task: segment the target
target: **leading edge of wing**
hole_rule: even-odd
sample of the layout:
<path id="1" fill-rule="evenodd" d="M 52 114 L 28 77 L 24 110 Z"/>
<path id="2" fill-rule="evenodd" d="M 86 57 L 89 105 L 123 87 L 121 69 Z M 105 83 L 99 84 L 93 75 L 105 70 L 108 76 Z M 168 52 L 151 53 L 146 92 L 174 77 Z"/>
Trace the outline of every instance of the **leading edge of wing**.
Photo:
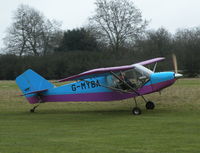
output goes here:
<path id="1" fill-rule="evenodd" d="M 137 63 L 136 64 L 142 65 L 146 65 L 154 63 L 159 62 L 165 59 L 164 57 L 157 57 L 159 58 L 155 58 L 144 61 Z M 135 65 L 135 64 L 134 63 L 134 65 Z"/>
<path id="2" fill-rule="evenodd" d="M 165 59 L 164 57 L 157 57 L 159 58 L 155 58 L 148 60 L 144 61 L 130 65 L 120 66 L 113 67 L 101 68 L 94 69 L 75 75 L 59 80 L 57 81 L 60 82 L 76 80 L 80 80 L 85 79 L 92 77 L 95 77 L 95 75 L 97 76 L 98 74 L 98 77 L 101 73 L 101 75 L 105 75 L 111 72 L 112 70 L 112 72 L 123 71 L 127 70 L 132 69 L 134 68 L 136 64 L 145 65 L 150 64 L 161 61 Z"/>

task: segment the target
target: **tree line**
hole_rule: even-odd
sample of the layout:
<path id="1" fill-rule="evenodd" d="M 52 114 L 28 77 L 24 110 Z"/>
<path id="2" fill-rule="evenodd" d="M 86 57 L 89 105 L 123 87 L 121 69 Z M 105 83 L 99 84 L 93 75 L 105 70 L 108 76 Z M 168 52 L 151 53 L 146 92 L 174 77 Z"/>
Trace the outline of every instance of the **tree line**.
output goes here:
<path id="1" fill-rule="evenodd" d="M 60 29 L 61 25 L 58 21 L 48 19 L 39 11 L 26 5 L 20 5 L 14 14 L 13 23 L 8 29 L 6 37 L 4 39 L 5 46 L 4 50 L 4 54 L 0 55 L 0 79 L 14 79 L 26 69 L 31 68 L 48 79 L 59 79 L 67 76 L 76 74 L 91 69 L 101 67 L 116 66 L 135 63 L 139 61 L 162 56 L 166 57 L 166 61 L 158 66 L 158 71 L 173 70 L 173 66 L 171 56 L 173 53 L 177 55 L 179 70 L 187 76 L 190 77 L 195 77 L 199 75 L 200 63 L 199 65 L 200 53 L 200 29 L 199 27 L 188 29 L 180 29 L 175 34 L 171 34 L 166 28 L 160 28 L 156 30 L 147 30 L 148 21 L 142 19 L 142 15 L 140 10 L 134 6 L 132 2 L 128 0 L 97 0 L 95 14 L 89 18 L 89 24 L 80 28 L 64 31 Z"/>

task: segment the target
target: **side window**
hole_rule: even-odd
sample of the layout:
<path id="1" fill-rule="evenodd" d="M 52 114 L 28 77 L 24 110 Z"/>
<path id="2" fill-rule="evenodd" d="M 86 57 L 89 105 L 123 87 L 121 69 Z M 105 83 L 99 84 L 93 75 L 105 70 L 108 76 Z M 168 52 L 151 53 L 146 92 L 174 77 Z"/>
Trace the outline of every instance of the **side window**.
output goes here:
<path id="1" fill-rule="evenodd" d="M 134 69 L 130 70 L 124 72 L 125 76 L 126 79 L 127 77 L 126 81 L 132 88 L 137 89 L 144 85 L 144 84 L 148 79 L 147 77 L 138 72 Z"/>
<path id="2" fill-rule="evenodd" d="M 113 76 L 115 75 L 110 75 L 106 76 L 106 81 L 108 86 L 111 87 L 120 89 L 125 90 L 131 90 L 131 88 L 137 89 L 144 85 L 144 84 L 148 79 L 148 78 L 144 76 L 140 73 L 136 71 L 134 70 L 136 69 L 132 69 L 132 70 L 125 71 L 116 73 L 116 74 L 118 77 Z M 120 78 L 122 80 L 124 81 L 120 81 L 118 78 Z"/>
<path id="3" fill-rule="evenodd" d="M 108 75 L 106 78 L 107 83 L 109 87 L 116 87 L 118 82 L 118 81 L 119 80 L 112 75 Z"/>
<path id="4" fill-rule="evenodd" d="M 130 71 L 126 71 L 125 74 L 126 78 L 128 79 L 128 83 L 131 87 L 135 89 L 139 88 L 138 79 L 138 78 L 140 74 L 139 75 L 136 71 L 132 70 L 128 70 Z"/>
<path id="5" fill-rule="evenodd" d="M 136 84 L 138 88 L 144 85 L 144 84 L 149 78 L 146 76 L 145 76 L 142 74 L 134 70 L 133 69 L 134 77 L 134 81 Z"/>

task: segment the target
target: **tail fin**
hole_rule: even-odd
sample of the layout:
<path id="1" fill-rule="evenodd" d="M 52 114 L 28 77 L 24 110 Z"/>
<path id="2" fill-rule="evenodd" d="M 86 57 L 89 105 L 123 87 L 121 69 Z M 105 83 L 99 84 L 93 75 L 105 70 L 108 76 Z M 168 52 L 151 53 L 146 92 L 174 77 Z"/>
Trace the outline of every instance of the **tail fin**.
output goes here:
<path id="1" fill-rule="evenodd" d="M 39 93 L 41 93 L 48 90 L 49 89 L 54 87 L 55 86 L 41 76 L 35 72 L 30 69 L 29 69 L 22 74 L 16 78 L 16 82 L 19 87 L 24 95 L 25 95 L 29 102 L 29 103 L 34 104 L 32 103 L 37 103 L 41 100 L 40 99 Z"/>

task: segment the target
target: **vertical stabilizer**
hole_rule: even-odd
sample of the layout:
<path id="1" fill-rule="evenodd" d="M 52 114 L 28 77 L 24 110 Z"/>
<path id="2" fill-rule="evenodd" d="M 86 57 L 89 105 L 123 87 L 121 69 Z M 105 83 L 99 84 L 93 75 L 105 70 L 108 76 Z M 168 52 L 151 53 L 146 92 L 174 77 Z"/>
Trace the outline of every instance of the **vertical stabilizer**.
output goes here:
<path id="1" fill-rule="evenodd" d="M 36 103 L 40 101 L 39 93 L 43 92 L 54 87 L 54 85 L 49 82 L 49 81 L 45 79 L 41 76 L 32 70 L 30 69 L 29 69 L 22 74 L 16 78 L 16 82 L 19 87 L 30 103 Z"/>

